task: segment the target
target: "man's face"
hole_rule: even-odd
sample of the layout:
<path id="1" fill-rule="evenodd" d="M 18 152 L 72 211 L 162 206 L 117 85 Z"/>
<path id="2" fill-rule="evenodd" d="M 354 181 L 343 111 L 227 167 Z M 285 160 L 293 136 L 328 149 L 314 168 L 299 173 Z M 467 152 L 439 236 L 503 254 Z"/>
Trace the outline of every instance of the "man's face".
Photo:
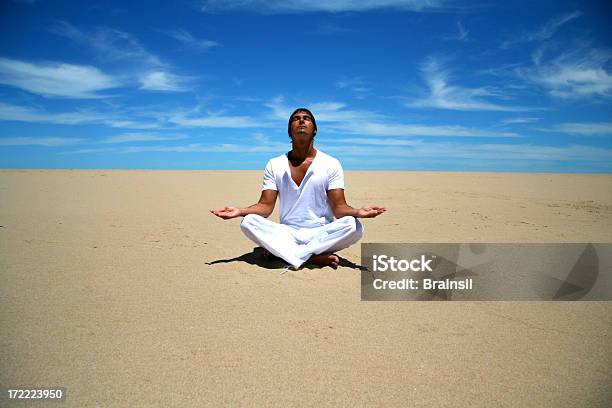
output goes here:
<path id="1" fill-rule="evenodd" d="M 291 136 L 294 141 L 309 141 L 313 138 L 316 133 L 312 119 L 312 117 L 306 112 L 302 111 L 298 111 L 292 116 L 291 121 Z"/>

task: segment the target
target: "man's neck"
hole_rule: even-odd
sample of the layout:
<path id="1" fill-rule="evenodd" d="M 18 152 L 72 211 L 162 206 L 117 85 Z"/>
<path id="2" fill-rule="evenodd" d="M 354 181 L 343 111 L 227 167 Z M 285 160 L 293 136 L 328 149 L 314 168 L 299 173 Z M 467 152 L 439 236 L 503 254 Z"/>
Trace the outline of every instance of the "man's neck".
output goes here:
<path id="1" fill-rule="evenodd" d="M 307 145 L 303 147 L 294 145 L 293 144 L 292 149 L 289 153 L 289 159 L 294 166 L 301 164 L 307 158 L 314 158 L 317 151 L 314 147 L 312 142 Z"/>

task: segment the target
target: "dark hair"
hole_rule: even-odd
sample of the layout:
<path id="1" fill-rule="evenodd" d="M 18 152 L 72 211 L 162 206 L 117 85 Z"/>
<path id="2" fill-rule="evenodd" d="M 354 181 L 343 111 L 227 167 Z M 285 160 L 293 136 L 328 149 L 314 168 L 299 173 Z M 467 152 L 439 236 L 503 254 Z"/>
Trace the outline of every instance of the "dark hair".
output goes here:
<path id="1" fill-rule="evenodd" d="M 317 131 L 317 126 L 316 121 L 314 116 L 310 110 L 306 108 L 298 108 L 290 115 L 288 123 L 288 133 L 291 138 L 291 127 L 292 119 L 295 114 L 299 112 L 305 112 L 309 114 L 312 120 L 315 132 Z"/>

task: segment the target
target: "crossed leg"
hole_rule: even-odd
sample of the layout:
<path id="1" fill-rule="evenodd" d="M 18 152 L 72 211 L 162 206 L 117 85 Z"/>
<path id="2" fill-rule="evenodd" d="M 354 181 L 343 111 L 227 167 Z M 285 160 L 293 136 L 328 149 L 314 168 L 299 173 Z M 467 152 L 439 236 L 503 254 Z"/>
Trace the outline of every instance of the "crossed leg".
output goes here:
<path id="1" fill-rule="evenodd" d="M 339 257 L 332 252 L 346 248 L 356 242 L 363 236 L 363 228 L 360 222 L 354 217 L 344 217 L 324 226 L 312 229 L 295 230 L 285 225 L 276 223 L 254 214 L 246 215 L 240 227 L 247 237 L 261 246 L 271 254 L 283 259 L 292 265 L 296 269 L 307 262 L 322 266 L 329 266 L 335 269 L 339 266 Z"/>
<path id="2" fill-rule="evenodd" d="M 302 265 L 304 261 L 300 259 L 295 255 L 299 250 L 299 246 L 296 240 L 287 227 L 273 222 L 263 217 L 253 214 L 246 215 L 241 224 L 241 229 L 246 236 L 254 242 L 262 247 L 270 253 L 275 256 L 283 259 L 296 268 Z"/>

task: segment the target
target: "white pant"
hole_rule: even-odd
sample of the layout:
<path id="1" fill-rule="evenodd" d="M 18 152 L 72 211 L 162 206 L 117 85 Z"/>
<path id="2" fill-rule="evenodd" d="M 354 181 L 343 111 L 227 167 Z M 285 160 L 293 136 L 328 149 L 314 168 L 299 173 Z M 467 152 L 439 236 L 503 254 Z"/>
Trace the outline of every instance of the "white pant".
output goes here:
<path id="1" fill-rule="evenodd" d="M 313 255 L 335 252 L 348 247 L 358 241 L 363 236 L 363 226 L 355 217 L 346 216 L 336 220 L 329 224 L 320 227 L 310 228 L 294 228 L 287 225 L 276 223 L 256 214 L 245 215 L 240 227 L 247 237 L 274 255 L 283 259 L 297 269 Z"/>

